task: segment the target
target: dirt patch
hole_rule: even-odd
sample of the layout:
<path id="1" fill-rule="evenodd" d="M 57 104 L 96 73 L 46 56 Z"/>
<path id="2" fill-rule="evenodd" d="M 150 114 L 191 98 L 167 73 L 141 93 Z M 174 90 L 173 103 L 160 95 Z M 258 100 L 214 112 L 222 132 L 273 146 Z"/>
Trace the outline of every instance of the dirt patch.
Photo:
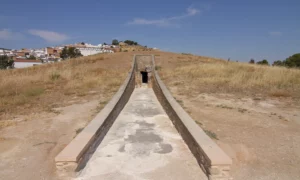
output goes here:
<path id="1" fill-rule="evenodd" d="M 233 160 L 233 164 L 231 172 L 234 179 L 256 180 L 257 179 L 269 180 L 278 179 L 288 179 L 295 180 L 300 178 L 300 172 L 298 167 L 300 166 L 300 155 L 299 151 L 300 147 L 300 108 L 299 104 L 295 104 L 293 100 L 271 98 L 260 100 L 247 97 L 243 98 L 237 98 L 231 94 L 200 94 L 192 97 L 183 95 L 178 95 L 176 86 L 170 90 L 176 98 L 181 100 L 183 105 L 186 110 L 198 124 L 205 130 L 216 134 L 217 138 L 212 138 Z"/>
<path id="2" fill-rule="evenodd" d="M 234 179 L 252 180 L 262 179 L 262 180 L 285 179 L 300 179 L 300 155 L 300 109 L 300 71 L 296 69 L 290 69 L 279 67 L 273 67 L 254 65 L 250 65 L 246 63 L 227 62 L 227 61 L 213 58 L 190 55 L 181 55 L 169 53 L 164 53 L 156 56 L 156 66 L 162 79 L 178 102 L 192 117 L 196 122 L 233 160 L 233 164 L 231 173 Z"/>
<path id="3" fill-rule="evenodd" d="M 0 177 L 4 179 L 26 179 L 39 180 L 41 179 L 54 180 L 58 179 L 55 166 L 54 158 L 87 124 L 107 103 L 119 88 L 126 78 L 129 71 L 134 53 L 141 54 L 148 52 L 133 52 L 129 53 L 103 54 L 75 59 L 58 63 L 37 66 L 30 68 L 9 70 L 0 72 L 0 160 Z"/>
<path id="4" fill-rule="evenodd" d="M 38 180 L 42 179 L 53 180 L 58 179 L 55 172 L 56 170 L 54 160 L 55 156 L 76 136 L 76 130 L 85 127 L 88 122 L 92 119 L 96 112 L 95 111 L 99 103 L 98 99 L 91 101 L 74 104 L 66 107 L 57 108 L 60 112 L 60 114 L 50 113 L 40 113 L 30 120 L 21 122 L 16 126 L 11 126 L 0 130 L 1 137 L 0 144 L 0 177 L 4 179 L 25 179 Z"/>

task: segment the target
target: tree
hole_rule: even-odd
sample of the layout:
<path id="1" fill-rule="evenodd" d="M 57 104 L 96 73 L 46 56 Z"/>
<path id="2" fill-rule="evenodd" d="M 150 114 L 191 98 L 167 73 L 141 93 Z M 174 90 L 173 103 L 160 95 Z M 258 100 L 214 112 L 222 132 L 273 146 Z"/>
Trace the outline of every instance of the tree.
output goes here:
<path id="1" fill-rule="evenodd" d="M 273 66 L 285 66 L 285 61 L 277 60 L 278 61 L 274 61 L 272 65 Z"/>
<path id="2" fill-rule="evenodd" d="M 117 39 L 113 39 L 115 40 L 112 40 L 112 45 L 119 45 L 119 41 Z"/>
<path id="3" fill-rule="evenodd" d="M 296 53 L 298 54 L 295 54 L 291 56 L 285 60 L 285 65 L 289 67 L 298 67 L 299 69 L 300 65 L 300 53 Z"/>
<path id="4" fill-rule="evenodd" d="M 103 45 L 107 45 L 104 41 Z"/>
<path id="5" fill-rule="evenodd" d="M 134 41 L 130 40 L 126 40 L 123 42 L 129 45 L 138 45 L 138 43 Z"/>
<path id="6" fill-rule="evenodd" d="M 31 55 L 26 59 L 36 60 L 36 57 L 32 55 Z"/>
<path id="7" fill-rule="evenodd" d="M 265 59 L 261 61 L 256 62 L 258 63 L 256 64 L 265 65 L 269 65 L 268 61 Z"/>
<path id="8" fill-rule="evenodd" d="M 82 55 L 78 49 L 74 47 L 69 47 L 68 50 L 68 54 L 69 58 L 76 58 L 82 56 Z"/>
<path id="9" fill-rule="evenodd" d="M 14 60 L 13 60 L 7 56 L 5 54 L 4 56 L 0 56 L 0 69 L 4 69 L 13 68 L 14 66 Z"/>
<path id="10" fill-rule="evenodd" d="M 248 62 L 251 64 L 255 64 L 255 60 L 253 59 L 252 59 Z"/>
<path id="11" fill-rule="evenodd" d="M 65 46 L 60 54 L 60 56 L 63 60 L 64 59 L 68 58 L 68 48 Z"/>
<path id="12" fill-rule="evenodd" d="M 63 59 L 72 58 L 76 58 L 82 56 L 81 52 L 76 48 L 75 47 L 71 47 L 67 48 L 69 47 L 64 47 L 61 53 L 60 52 L 60 57 Z"/>

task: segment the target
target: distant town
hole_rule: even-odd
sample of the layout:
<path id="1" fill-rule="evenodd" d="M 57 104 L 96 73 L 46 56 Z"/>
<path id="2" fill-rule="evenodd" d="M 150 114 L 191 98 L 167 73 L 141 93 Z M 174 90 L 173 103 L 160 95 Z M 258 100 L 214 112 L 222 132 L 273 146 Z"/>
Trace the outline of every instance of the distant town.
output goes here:
<path id="1" fill-rule="evenodd" d="M 103 53 L 128 52 L 135 51 L 146 51 L 159 50 L 156 48 L 149 48 L 146 46 L 140 46 L 137 42 L 129 40 L 124 41 L 124 42 L 116 40 L 112 40 L 112 44 L 106 44 L 106 43 L 95 45 L 83 42 L 72 44 L 63 45 L 54 47 L 50 47 L 31 49 L 32 48 L 12 49 L 0 48 L 0 56 L 6 56 L 14 62 L 13 68 L 23 68 L 37 65 L 45 63 L 51 63 L 58 62 L 65 59 L 63 53 L 62 55 L 64 49 L 72 48 L 80 52 L 80 56 L 86 56 L 98 54 Z"/>

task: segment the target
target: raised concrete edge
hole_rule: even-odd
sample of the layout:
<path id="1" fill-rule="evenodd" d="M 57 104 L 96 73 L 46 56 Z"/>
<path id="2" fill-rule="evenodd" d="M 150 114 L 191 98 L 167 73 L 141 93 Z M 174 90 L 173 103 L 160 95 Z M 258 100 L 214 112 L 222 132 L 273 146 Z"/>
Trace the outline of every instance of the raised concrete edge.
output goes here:
<path id="1" fill-rule="evenodd" d="M 165 85 L 162 81 L 157 71 L 153 67 L 154 71 L 154 79 L 153 83 L 157 83 L 159 92 L 155 91 L 157 96 L 159 96 L 158 93 L 162 93 L 163 97 L 159 98 L 160 102 L 163 99 L 168 102 L 161 103 L 172 121 L 179 132 L 198 161 L 199 164 L 211 180 L 216 179 L 231 179 L 229 173 L 230 167 L 232 164 L 232 159 L 203 131 L 180 105 L 174 98 L 169 91 Z M 153 54 L 152 56 L 153 66 L 155 66 L 155 58 Z M 178 120 L 181 122 L 173 122 Z"/>
<path id="2" fill-rule="evenodd" d="M 125 97 L 125 102 L 121 102 L 121 100 L 129 86 L 130 86 L 130 83 L 134 83 L 134 77 L 135 59 L 134 55 L 131 68 L 129 73 L 123 84 L 122 84 L 117 92 L 108 103 L 84 129 L 67 145 L 55 158 L 56 165 L 59 170 L 63 166 L 73 166 L 69 169 L 75 170 L 77 167 L 79 162 L 83 155 L 90 147 L 96 140 L 99 135 L 99 129 L 101 132 L 106 121 L 115 121 L 108 117 L 112 116 L 116 118 L 127 102 L 133 90 L 127 94 L 129 94 L 127 100 Z M 119 112 L 115 112 L 113 116 L 112 114 L 114 110 Z M 118 106 L 119 104 L 119 108 L 115 108 Z M 114 122 L 110 122 L 111 124 Z"/>

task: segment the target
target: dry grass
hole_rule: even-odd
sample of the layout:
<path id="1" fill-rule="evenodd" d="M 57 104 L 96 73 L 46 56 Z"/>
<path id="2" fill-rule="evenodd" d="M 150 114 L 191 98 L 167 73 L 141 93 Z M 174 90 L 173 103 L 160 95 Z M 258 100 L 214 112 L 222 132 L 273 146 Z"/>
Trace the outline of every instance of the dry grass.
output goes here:
<path id="1" fill-rule="evenodd" d="M 196 94 L 201 93 L 226 93 L 250 95 L 265 95 L 277 97 L 293 97 L 300 98 L 300 70 L 296 69 L 289 69 L 281 67 L 272 67 L 257 65 L 252 65 L 245 63 L 241 63 L 222 61 L 204 57 L 194 56 L 186 56 L 186 59 L 178 55 L 179 60 L 173 61 L 168 61 L 167 65 L 165 62 L 161 62 L 162 67 L 161 74 L 164 81 L 168 86 L 175 87 L 183 94 L 187 92 Z M 177 68 L 168 68 L 168 64 L 172 64 Z M 173 59 L 170 56 L 169 59 Z"/>
<path id="2" fill-rule="evenodd" d="M 130 67 L 133 54 L 155 54 L 157 64 L 156 68 L 160 73 L 165 83 L 170 87 L 176 87 L 180 93 L 188 95 L 203 93 L 225 93 L 254 95 L 261 94 L 276 97 L 300 97 L 300 72 L 299 70 L 276 67 L 270 67 L 223 61 L 219 59 L 192 55 L 187 55 L 162 52 L 123 52 L 125 53 L 106 54 L 84 57 L 63 62 L 32 67 L 31 68 L 0 71 L 0 126 L 7 126 L 16 122 L 12 120 L 15 115 L 26 115 L 42 111 L 52 112 L 52 107 L 62 106 L 75 98 L 88 100 L 92 97 L 92 92 L 107 98 L 103 101 L 108 101 L 117 90 L 125 78 Z"/>
<path id="3" fill-rule="evenodd" d="M 0 127 L 7 126 L 14 124 L 11 118 L 16 115 L 26 115 L 42 111 L 51 111 L 52 107 L 61 105 L 75 97 L 77 98 L 89 96 L 91 91 L 99 95 L 110 98 L 118 89 L 124 80 L 130 67 L 131 58 L 131 54 L 128 54 L 123 60 L 118 54 L 112 55 L 104 54 L 106 55 L 99 55 L 79 58 L 57 63 L 31 67 L 32 68 L 19 69 L 0 71 Z"/>

